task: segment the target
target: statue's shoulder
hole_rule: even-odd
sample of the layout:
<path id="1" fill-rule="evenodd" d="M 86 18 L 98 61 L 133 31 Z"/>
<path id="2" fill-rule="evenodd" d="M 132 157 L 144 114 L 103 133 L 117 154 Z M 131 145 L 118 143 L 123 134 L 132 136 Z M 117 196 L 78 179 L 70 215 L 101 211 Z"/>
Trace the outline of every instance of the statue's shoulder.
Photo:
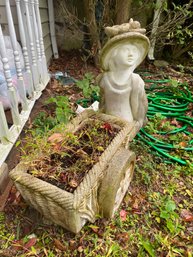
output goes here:
<path id="1" fill-rule="evenodd" d="M 142 84 L 144 85 L 144 81 L 142 79 L 139 74 L 135 73 L 132 73 L 132 79 L 135 84 L 137 83 Z"/>

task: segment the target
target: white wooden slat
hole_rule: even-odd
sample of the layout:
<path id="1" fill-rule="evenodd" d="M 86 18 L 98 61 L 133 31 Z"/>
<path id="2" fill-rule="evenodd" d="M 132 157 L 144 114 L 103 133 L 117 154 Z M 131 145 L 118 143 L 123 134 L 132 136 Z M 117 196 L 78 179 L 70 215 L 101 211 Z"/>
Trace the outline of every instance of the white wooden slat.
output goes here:
<path id="1" fill-rule="evenodd" d="M 7 122 L 5 114 L 2 103 L 0 101 L 0 140 L 3 144 L 7 144 L 9 141 L 9 131 Z"/>
<path id="2" fill-rule="evenodd" d="M 23 79 L 21 64 L 20 59 L 19 53 L 17 45 L 17 40 L 13 22 L 11 10 L 10 5 L 10 0 L 6 0 L 6 12 L 8 20 L 8 25 L 10 34 L 11 42 L 13 50 L 15 63 L 17 75 L 17 88 L 19 92 L 20 98 L 21 96 L 22 106 L 25 111 L 26 110 L 28 105 L 26 96 L 26 92 Z"/>
<path id="3" fill-rule="evenodd" d="M 48 5 L 47 0 L 39 0 L 39 5 L 40 9 L 48 9 Z M 0 7 L 6 6 L 5 5 L 5 0 L 0 0 Z M 15 6 L 15 0 L 10 0 L 10 4 L 11 6 Z"/>
<path id="4" fill-rule="evenodd" d="M 29 5 L 35 0 L 14 0 L 16 3 L 15 9 L 17 9 L 18 20 L 21 40 L 26 72 L 24 72 L 23 76 L 26 76 L 26 80 L 29 82 L 31 75 L 36 72 L 32 71 L 32 74 L 31 74 L 26 71 L 30 71 L 30 66 L 29 57 L 27 61 L 26 54 L 28 49 L 28 40 L 30 37 L 30 55 L 32 52 L 32 67 L 34 70 L 35 63 L 37 68 L 36 54 L 36 50 L 34 42 L 33 20 L 37 22 L 36 40 L 37 38 L 37 33 L 39 37 L 40 50 L 39 59 L 40 57 L 40 53 L 44 69 L 44 83 L 43 88 L 39 88 L 39 90 L 32 88 L 34 92 L 33 97 L 28 100 L 27 99 L 28 109 L 23 110 L 19 114 L 18 108 L 18 104 L 16 92 L 12 82 L 4 41 L 1 25 L 0 26 L 0 53 L 3 63 L 4 71 L 7 84 L 8 92 L 8 99 L 11 105 L 11 111 L 13 124 L 9 129 L 3 108 L 1 101 L 0 103 L 0 167 L 6 159 L 10 151 L 15 143 L 25 124 L 28 119 L 35 102 L 41 95 L 43 90 L 46 86 L 50 79 L 48 74 L 45 55 L 43 41 L 41 22 L 39 14 L 39 9 L 37 12 L 37 7 L 38 3 L 36 3 L 35 8 L 35 14 L 32 20 L 32 12 L 29 16 Z M 19 61 L 15 45 L 17 44 L 16 35 L 12 36 L 12 45 L 16 58 L 16 62 L 17 73 L 18 77 L 22 77 L 20 68 L 18 64 Z M 44 23 L 44 32 L 46 36 L 45 39 L 48 46 L 45 53 L 52 56 L 52 52 L 50 44 L 50 38 L 48 29 L 48 24 Z M 0 4 L 7 5 L 13 4 L 13 0 L 5 0 L 0 0 Z M 47 0 L 40 0 L 41 7 L 47 7 Z M 9 26 L 10 34 L 14 34 L 14 29 L 10 26 L 11 22 L 9 21 Z M 7 9 L 9 10 L 7 13 L 8 17 L 12 15 L 8 7 Z M 26 13 L 25 22 L 24 22 L 23 18 L 25 15 L 24 13 Z M 21 9 L 21 5 L 23 7 L 23 2 L 25 8 Z M 8 32 L 6 24 L 6 30 Z M 9 17 L 8 20 L 11 20 Z"/>
<path id="5" fill-rule="evenodd" d="M 24 0 L 25 9 L 26 15 L 27 26 L 28 36 L 30 44 L 30 49 L 32 60 L 32 68 L 31 66 L 32 72 L 33 82 L 35 89 L 36 90 L 40 90 L 39 83 L 39 74 L 36 59 L 36 55 L 34 46 L 33 37 L 32 25 L 31 22 L 29 8 L 29 2 L 28 0 Z"/>
<path id="6" fill-rule="evenodd" d="M 13 121 L 16 126 L 20 125 L 21 123 L 21 122 L 18 109 L 18 105 L 15 88 L 13 86 L 11 74 L 8 62 L 7 54 L 2 31 L 1 24 L 0 25 L 0 53 L 2 60 L 4 70 L 5 78 L 7 83 L 8 91 L 8 97 L 11 104 L 11 112 Z"/>
<path id="7" fill-rule="evenodd" d="M 25 77 L 28 84 L 27 89 L 27 91 L 30 97 L 34 96 L 33 95 L 34 90 L 33 85 L 32 76 L 30 66 L 28 53 L 27 49 L 27 45 L 25 32 L 23 22 L 22 15 L 21 11 L 20 0 L 16 0 L 16 6 L 18 18 L 19 28 L 20 35 L 22 46 L 23 53 L 25 66 L 25 71 L 23 75 Z"/>
<path id="8" fill-rule="evenodd" d="M 21 126 L 21 119 L 19 114 L 18 105 L 18 99 L 16 91 L 14 87 L 9 87 L 8 90 L 8 97 L 10 101 L 11 105 L 11 110 L 13 122 L 16 127 L 19 126 Z"/>
<path id="9" fill-rule="evenodd" d="M 48 5 L 48 0 L 39 0 L 39 4 L 41 19 L 42 26 L 43 32 L 43 36 L 45 36 L 50 33 L 49 24 Z M 9 35 L 6 13 L 5 8 L 5 0 L 0 0 L 0 23 L 2 26 L 3 31 L 4 35 Z M 14 0 L 10 0 L 11 9 L 14 22 L 17 39 L 20 40 L 20 35 L 18 27 L 18 21 L 16 9 L 15 4 L 16 1 Z M 31 61 L 31 55 L 29 52 L 29 58 Z M 20 3 L 22 6 L 23 1 L 24 0 L 21 0 Z M 24 23 L 24 27 L 26 27 L 25 21 Z M 28 46 L 28 41 L 27 44 Z M 24 13 L 23 15 L 25 15 Z"/>
<path id="10" fill-rule="evenodd" d="M 39 83 L 41 84 L 43 81 L 43 65 L 41 56 L 41 52 L 39 39 L 39 35 L 38 30 L 36 17 L 35 10 L 35 4 L 34 0 L 31 0 L 32 8 L 32 13 L 34 29 L 35 38 L 37 54 L 37 62 L 39 73 Z"/>
<path id="11" fill-rule="evenodd" d="M 37 21 L 38 28 L 38 32 L 40 40 L 40 46 L 42 58 L 43 70 L 43 81 L 45 85 L 45 82 L 48 78 L 49 77 L 48 74 L 47 63 L 45 53 L 45 51 L 43 39 L 42 27 L 40 15 L 39 5 L 39 1 L 37 0 L 35 0 L 35 9 Z"/>
<path id="12" fill-rule="evenodd" d="M 27 111 L 22 111 L 20 115 L 21 122 L 21 126 L 12 126 L 9 130 L 9 143 L 4 145 L 0 144 L 0 168 L 5 161 L 8 155 L 15 143 L 25 124 L 28 119 L 32 109 L 37 99 L 41 96 L 42 92 L 40 91 L 34 93 L 34 98 L 29 102 L 28 109 Z M 47 86 L 49 79 L 46 84 Z"/>

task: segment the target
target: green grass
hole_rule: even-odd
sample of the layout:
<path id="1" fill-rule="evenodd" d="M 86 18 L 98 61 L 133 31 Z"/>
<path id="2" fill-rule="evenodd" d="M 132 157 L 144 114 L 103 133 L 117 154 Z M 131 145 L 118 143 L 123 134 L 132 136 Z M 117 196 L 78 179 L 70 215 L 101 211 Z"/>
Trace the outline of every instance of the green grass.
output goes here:
<path id="1" fill-rule="evenodd" d="M 15 188 L 13 188 L 4 211 L 0 213 L 0 257 L 23 257 L 27 256 L 50 257 L 68 257 L 84 256 L 91 257 L 95 256 L 102 257 L 146 257 L 150 256 L 154 257 L 193 257 L 193 211 L 193 167 L 188 165 L 184 166 L 175 163 L 169 164 L 166 162 L 151 149 L 136 139 L 131 144 L 131 148 L 136 154 L 137 161 L 135 168 L 134 176 L 129 189 L 118 211 L 113 219 L 109 220 L 99 217 L 94 224 L 88 223 L 82 229 L 79 234 L 75 235 L 56 225 L 50 224 L 39 214 L 33 209 L 27 205 L 23 199 L 17 194 Z M 48 119 L 46 115 L 41 113 L 35 121 L 34 127 L 36 130 L 33 136 L 40 136 L 55 125 L 55 118 Z M 56 106 L 61 107 L 64 112 L 71 115 L 69 109 L 63 106 L 69 103 L 58 98 L 57 103 L 52 99 Z M 156 129 L 149 122 L 149 129 Z M 187 152 L 191 160 L 193 152 Z M 121 210 L 125 215 L 124 220 L 120 214 Z M 59 112 L 57 118 L 61 117 Z"/>
<path id="2" fill-rule="evenodd" d="M 148 147 L 139 142 L 134 141 L 130 147 L 137 153 L 137 160 L 134 177 L 132 181 L 130 189 L 125 197 L 121 206 L 115 217 L 111 220 L 100 218 L 93 224 L 87 223 L 78 235 L 74 235 L 58 226 L 50 225 L 43 223 L 42 217 L 24 203 L 22 199 L 17 199 L 17 203 L 11 199 L 5 210 L 0 216 L 0 256 L 118 256 L 166 256 L 170 257 L 177 256 L 192 256 L 193 248 L 192 242 L 193 236 L 193 227 L 191 222 L 187 222 L 182 219 L 181 214 L 183 209 L 193 212 L 193 204 L 192 200 L 193 194 L 192 188 L 193 182 L 192 173 L 187 166 L 181 166 L 176 164 L 168 165 L 162 162 L 160 158 L 152 155 Z M 122 220 L 119 213 L 121 209 L 126 211 L 126 220 Z M 34 242 L 30 237 L 35 237 Z"/>

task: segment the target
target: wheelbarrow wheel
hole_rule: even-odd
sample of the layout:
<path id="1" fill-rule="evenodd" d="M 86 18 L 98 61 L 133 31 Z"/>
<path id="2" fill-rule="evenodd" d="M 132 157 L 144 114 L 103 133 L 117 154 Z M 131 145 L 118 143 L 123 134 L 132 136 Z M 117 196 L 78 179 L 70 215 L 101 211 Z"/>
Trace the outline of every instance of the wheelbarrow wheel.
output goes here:
<path id="1" fill-rule="evenodd" d="M 111 161 L 111 162 L 105 172 L 105 175 L 99 188 L 99 204 L 100 214 L 104 217 L 109 218 L 113 217 L 115 212 L 119 207 L 127 191 L 133 176 L 133 174 L 135 163 L 135 158 L 136 160 L 135 154 L 131 151 L 122 147 L 116 152 Z"/>

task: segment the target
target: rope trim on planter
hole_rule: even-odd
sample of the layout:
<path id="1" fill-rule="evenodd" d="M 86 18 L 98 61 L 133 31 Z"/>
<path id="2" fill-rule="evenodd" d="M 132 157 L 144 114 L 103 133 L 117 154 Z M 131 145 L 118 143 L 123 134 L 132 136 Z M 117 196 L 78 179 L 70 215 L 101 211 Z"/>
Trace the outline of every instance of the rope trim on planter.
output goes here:
<path id="1" fill-rule="evenodd" d="M 120 132 L 115 137 L 105 151 L 99 158 L 99 160 L 86 175 L 81 183 L 74 192 L 73 194 L 59 188 L 32 176 L 32 175 L 26 173 L 27 167 L 21 163 L 15 169 L 10 172 L 10 176 L 14 181 L 18 189 L 27 202 L 28 202 L 35 208 L 47 217 L 51 216 L 56 223 L 67 227 L 68 221 L 72 217 L 71 211 L 76 210 L 78 215 L 80 212 L 80 221 L 82 217 L 81 213 L 86 215 L 85 216 L 88 220 L 93 221 L 98 210 L 98 205 L 97 192 L 100 182 L 104 175 L 104 172 L 109 162 L 117 150 L 122 145 L 125 147 L 124 143 L 128 136 L 134 137 L 138 130 L 137 122 L 130 123 L 115 117 L 101 113 L 97 113 L 91 110 L 86 110 L 70 122 L 66 127 L 65 133 L 77 131 L 85 121 L 87 119 L 99 119 L 105 122 L 116 124 L 122 128 Z M 92 207 L 96 212 L 95 214 L 92 210 Z M 65 212 L 66 216 L 63 214 L 60 212 Z M 73 226 L 74 231 L 76 230 Z"/>
<path id="2" fill-rule="evenodd" d="M 27 195 L 30 200 L 30 202 L 33 202 L 33 198 L 35 193 L 37 199 L 36 201 L 38 205 L 39 206 L 43 206 L 47 207 L 47 202 L 52 201 L 59 205 L 60 206 L 65 209 L 73 209 L 73 194 L 70 193 L 55 186 L 43 181 L 43 180 L 36 178 L 31 175 L 26 173 L 27 169 L 27 167 L 21 163 L 21 164 L 17 165 L 15 169 L 10 172 L 9 175 L 14 181 L 19 191 L 23 193 L 22 195 L 25 196 L 26 193 Z M 46 199 L 46 204 L 42 203 L 41 199 L 43 196 L 45 201 Z"/>
<path id="3" fill-rule="evenodd" d="M 82 182 L 77 188 L 74 193 L 74 208 L 77 209 L 85 199 L 89 198 L 92 188 L 96 187 L 99 182 L 102 178 L 104 174 L 103 173 L 109 162 L 117 150 L 123 143 L 128 135 L 128 134 L 132 134 L 133 138 L 137 131 L 138 131 L 136 127 L 137 123 L 138 122 L 129 123 L 112 116 L 104 114 L 96 114 L 96 118 L 99 118 L 104 121 L 107 122 L 123 126 L 123 128 L 116 136 L 101 156 L 100 156 L 98 161 L 92 168 L 85 176 Z"/>

